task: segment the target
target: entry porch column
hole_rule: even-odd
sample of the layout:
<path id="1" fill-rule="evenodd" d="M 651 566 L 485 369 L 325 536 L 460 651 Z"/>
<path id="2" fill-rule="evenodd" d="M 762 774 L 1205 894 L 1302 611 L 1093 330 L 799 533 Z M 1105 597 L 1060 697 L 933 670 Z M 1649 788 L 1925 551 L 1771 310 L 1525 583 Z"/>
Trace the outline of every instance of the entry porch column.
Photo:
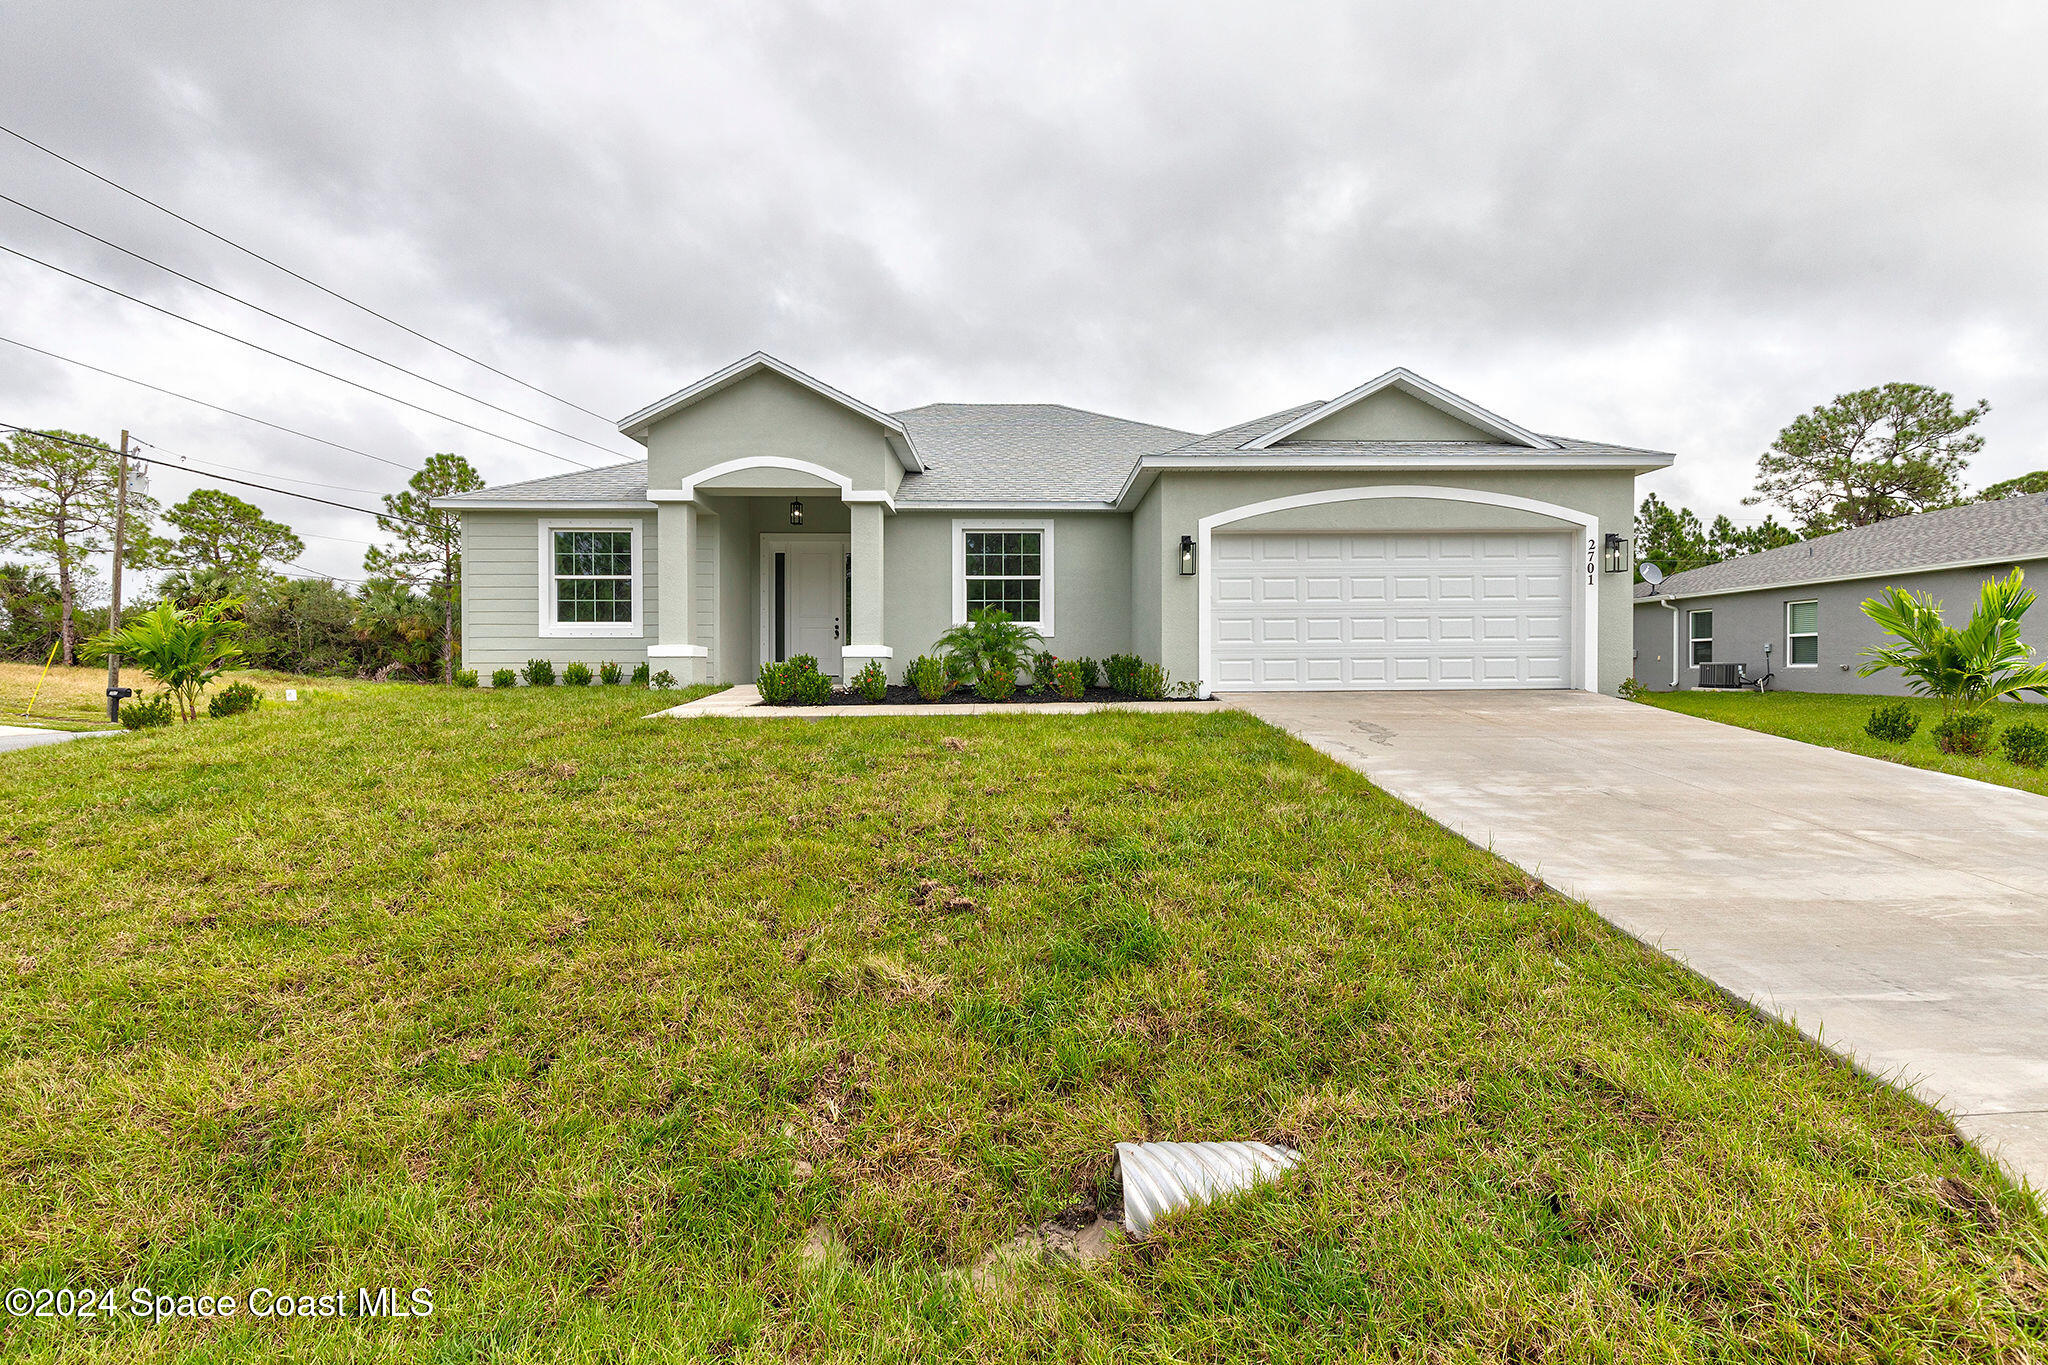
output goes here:
<path id="1" fill-rule="evenodd" d="M 695 561 L 699 534 L 697 505 L 690 501 L 662 501 L 657 508 L 657 633 L 647 652 L 653 671 L 669 670 L 682 686 L 708 681 L 709 649 L 696 643 L 698 633 Z"/>
<path id="2" fill-rule="evenodd" d="M 884 549 L 886 514 L 883 505 L 877 502 L 849 503 L 851 529 L 850 544 L 850 615 L 846 643 L 842 650 L 842 680 L 849 680 L 870 660 L 879 660 L 885 672 L 890 671 L 891 649 L 884 644 Z"/>

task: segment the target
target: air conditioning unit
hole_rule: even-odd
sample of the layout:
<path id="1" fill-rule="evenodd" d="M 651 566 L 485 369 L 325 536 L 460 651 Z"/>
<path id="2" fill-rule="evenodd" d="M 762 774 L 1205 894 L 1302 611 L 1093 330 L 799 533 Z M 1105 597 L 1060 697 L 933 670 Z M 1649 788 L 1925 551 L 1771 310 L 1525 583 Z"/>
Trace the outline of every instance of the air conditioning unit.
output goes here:
<path id="1" fill-rule="evenodd" d="M 1743 686 L 1742 666 L 1734 663 L 1707 663 L 1699 666 L 1698 687 L 1705 689 L 1734 689 Z"/>

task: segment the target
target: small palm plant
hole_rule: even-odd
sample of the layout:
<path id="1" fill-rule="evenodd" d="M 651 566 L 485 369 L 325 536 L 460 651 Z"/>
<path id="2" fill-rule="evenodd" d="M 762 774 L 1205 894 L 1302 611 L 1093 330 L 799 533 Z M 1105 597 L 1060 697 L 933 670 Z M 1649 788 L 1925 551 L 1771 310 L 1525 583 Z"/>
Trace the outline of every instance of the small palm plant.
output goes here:
<path id="1" fill-rule="evenodd" d="M 242 623 L 231 616 L 243 606 L 240 598 L 227 598 L 183 611 L 169 600 L 125 623 L 119 633 L 93 642 L 97 656 L 118 653 L 167 690 L 184 722 L 196 720 L 199 693 L 244 654 L 234 638 L 242 629 Z"/>
<path id="2" fill-rule="evenodd" d="M 1030 671 L 1032 661 L 1044 644 L 1044 637 L 1036 629 L 1016 623 L 1007 612 L 996 609 L 983 609 L 972 612 L 968 623 L 950 628 L 935 643 L 957 675 L 978 687 L 991 669 L 1006 670 L 1012 679 Z"/>
<path id="3" fill-rule="evenodd" d="M 1899 669 L 1912 692 L 1939 700 L 1945 717 L 1975 714 L 1992 703 L 2030 690 L 2048 697 L 2048 666 L 2033 661 L 2033 651 L 2020 639 L 2020 620 L 2035 601 L 2035 594 L 2024 587 L 2023 572 L 2016 568 L 2006 579 L 1985 581 L 1974 615 L 1960 628 L 1945 625 L 1941 603 L 1930 595 L 1892 588 L 1862 604 L 1866 615 L 1896 639 L 1894 644 L 1864 651 L 1869 661 L 1858 669 L 1865 678 L 1889 669 Z"/>

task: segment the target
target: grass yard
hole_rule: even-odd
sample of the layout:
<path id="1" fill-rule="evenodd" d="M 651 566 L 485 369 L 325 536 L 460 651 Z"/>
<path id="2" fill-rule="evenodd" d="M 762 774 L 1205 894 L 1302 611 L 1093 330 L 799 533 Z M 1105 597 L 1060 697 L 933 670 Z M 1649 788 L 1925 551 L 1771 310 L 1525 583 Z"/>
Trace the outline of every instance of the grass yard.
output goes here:
<path id="1" fill-rule="evenodd" d="M 1917 698 L 1904 698 L 1921 718 L 1921 728 L 1904 745 L 1875 740 L 1863 731 L 1871 710 L 1899 698 L 1790 692 L 1696 691 L 1645 693 L 1640 700 L 1667 709 L 1827 747 L 2048 795 L 2048 770 L 2018 766 L 2005 760 L 1994 731 L 1991 752 L 1975 758 L 1945 754 L 1936 747 L 1932 730 L 1941 713 L 1937 703 Z M 2001 703 L 1992 708 L 1999 727 L 2023 719 L 2048 728 L 2048 706 L 2032 703 Z"/>
<path id="2" fill-rule="evenodd" d="M 0 1354 L 31 1361 L 1058 1360 L 2024 1360 L 2048 1351 L 2048 1222 L 1936 1113 L 1861 1076 L 1291 740 L 1239 714 L 642 723 L 648 696 L 611 689 L 479 692 L 360 685 L 225 722 L 0 756 L 0 1250 L 11 1283 L 183 1294 L 432 1289 L 426 1320 L 0 1321 Z M 971 1271 L 1022 1228 L 1108 1198 L 1116 1139 L 1248 1137 L 1300 1142 L 1305 1170 L 1235 1201 L 1184 1214 L 1099 1262 Z"/>
<path id="3" fill-rule="evenodd" d="M 106 671 L 104 666 L 52 667 L 46 672 L 41 664 L 0 661 L 0 724 L 71 730 L 110 729 L 105 710 Z M 239 670 L 223 675 L 222 684 L 243 679 L 262 689 L 274 701 L 285 687 L 338 692 L 364 685 L 348 678 L 310 678 L 258 670 Z M 143 695 L 156 689 L 140 671 L 129 666 L 122 671 L 122 684 Z"/>

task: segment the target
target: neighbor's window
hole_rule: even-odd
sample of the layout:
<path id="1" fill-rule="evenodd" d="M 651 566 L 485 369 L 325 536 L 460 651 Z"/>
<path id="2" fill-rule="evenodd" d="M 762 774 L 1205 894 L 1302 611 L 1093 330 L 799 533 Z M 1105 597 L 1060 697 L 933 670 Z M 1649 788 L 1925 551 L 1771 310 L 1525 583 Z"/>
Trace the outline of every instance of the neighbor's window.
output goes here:
<path id="1" fill-rule="evenodd" d="M 1788 660 L 1791 666 L 1817 666 L 1819 634 L 1817 599 L 1787 603 L 1787 618 Z"/>
<path id="2" fill-rule="evenodd" d="M 971 620 L 976 611 L 995 609 L 1006 612 L 1015 621 L 1036 625 L 1042 621 L 1043 565 L 1043 533 L 1038 530 L 969 530 L 964 533 L 964 566 L 967 614 Z"/>
<path id="3" fill-rule="evenodd" d="M 1695 666 L 1712 662 L 1713 650 L 1713 612 L 1709 610 L 1694 610 L 1689 613 L 1691 648 L 1691 661 Z"/>
<path id="4" fill-rule="evenodd" d="M 628 530 L 557 530 L 553 532 L 553 567 L 556 622 L 562 624 L 597 624 L 630 623 L 633 619 L 632 533 Z"/>

